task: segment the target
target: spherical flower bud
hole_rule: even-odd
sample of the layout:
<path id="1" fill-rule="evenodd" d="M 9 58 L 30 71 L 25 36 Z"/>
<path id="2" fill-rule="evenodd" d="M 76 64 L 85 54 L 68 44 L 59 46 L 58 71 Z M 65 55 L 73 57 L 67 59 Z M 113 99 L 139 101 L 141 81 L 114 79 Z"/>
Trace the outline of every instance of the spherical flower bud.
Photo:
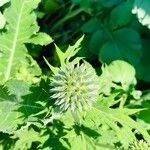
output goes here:
<path id="1" fill-rule="evenodd" d="M 80 65 L 79 63 L 75 65 L 73 63 L 69 63 L 63 67 L 59 68 L 58 72 L 54 74 L 50 85 L 51 87 L 50 92 L 51 90 L 52 94 L 51 98 L 55 99 L 55 103 L 61 110 L 65 111 L 69 109 L 73 112 L 77 110 L 81 111 L 86 109 L 92 106 L 92 104 L 97 98 L 99 93 L 98 78 L 92 67 L 86 67 L 88 66 L 84 63 L 83 63 Z"/>

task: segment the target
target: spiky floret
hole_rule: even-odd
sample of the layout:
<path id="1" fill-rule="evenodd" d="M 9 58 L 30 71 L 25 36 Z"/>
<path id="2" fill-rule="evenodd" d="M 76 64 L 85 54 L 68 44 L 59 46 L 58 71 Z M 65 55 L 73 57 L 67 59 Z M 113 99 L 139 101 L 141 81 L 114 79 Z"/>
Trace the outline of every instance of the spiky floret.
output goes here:
<path id="1" fill-rule="evenodd" d="M 150 146 L 144 141 L 142 140 L 138 141 L 134 141 L 131 145 L 130 148 L 130 150 L 150 150 Z"/>
<path id="2" fill-rule="evenodd" d="M 98 95 L 99 88 L 97 80 L 98 78 L 94 71 L 93 72 L 92 67 L 86 67 L 88 66 L 84 63 L 83 63 L 80 65 L 79 63 L 75 65 L 73 63 L 69 63 L 63 67 L 59 68 L 58 72 L 54 74 L 50 85 L 51 87 L 50 91 L 53 93 L 51 97 L 52 98 L 56 100 L 55 103 L 61 110 L 65 111 L 69 109 L 73 112 L 77 110 L 81 111 L 86 109 L 92 106 L 92 104 L 96 99 Z"/>

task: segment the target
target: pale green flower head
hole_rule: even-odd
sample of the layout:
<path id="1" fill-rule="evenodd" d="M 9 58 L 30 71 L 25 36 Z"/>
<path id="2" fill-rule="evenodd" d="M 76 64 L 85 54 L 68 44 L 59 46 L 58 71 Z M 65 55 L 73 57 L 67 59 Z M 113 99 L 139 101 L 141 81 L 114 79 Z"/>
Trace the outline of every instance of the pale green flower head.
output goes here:
<path id="1" fill-rule="evenodd" d="M 92 106 L 93 102 L 97 99 L 99 93 L 98 78 L 98 77 L 92 68 L 83 63 L 80 65 L 79 63 L 75 65 L 74 63 L 69 63 L 66 65 L 63 66 L 65 67 L 60 67 L 57 72 L 57 73 L 54 74 L 50 85 L 52 87 L 50 90 L 52 93 L 51 99 L 52 97 L 55 101 L 55 103 L 61 110 L 66 111 L 69 109 L 73 112 L 77 110 L 81 111 L 86 109 Z"/>
<path id="2" fill-rule="evenodd" d="M 150 150 L 150 146 L 148 145 L 149 144 L 142 140 L 138 141 L 134 141 L 131 145 L 130 148 L 130 150 Z"/>

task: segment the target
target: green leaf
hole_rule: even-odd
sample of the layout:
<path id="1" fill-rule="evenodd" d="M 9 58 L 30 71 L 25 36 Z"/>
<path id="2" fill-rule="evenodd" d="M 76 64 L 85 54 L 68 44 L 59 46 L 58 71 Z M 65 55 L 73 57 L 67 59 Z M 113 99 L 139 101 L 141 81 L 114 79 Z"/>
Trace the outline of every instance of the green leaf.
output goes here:
<path id="1" fill-rule="evenodd" d="M 69 142 L 72 150 L 76 150 L 77 149 L 81 150 L 82 149 L 86 149 L 86 143 L 85 142 L 79 134 L 78 136 L 74 130 L 72 130 L 72 131 L 68 133 L 65 137 L 65 138 L 69 139 Z"/>
<path id="2" fill-rule="evenodd" d="M 77 40 L 75 44 L 72 46 L 69 45 L 69 46 L 65 52 L 62 52 L 56 45 L 56 51 L 58 55 L 61 65 L 62 66 L 63 66 L 65 62 L 69 62 L 70 58 L 71 58 L 76 55 L 80 48 L 81 43 L 83 40 L 84 36 L 83 36 L 78 40 Z"/>
<path id="3" fill-rule="evenodd" d="M 22 129 L 15 131 L 14 135 L 10 138 L 14 139 L 18 139 L 17 140 L 14 145 L 14 149 L 13 147 L 14 150 L 19 150 L 20 148 L 24 150 L 26 150 L 30 148 L 31 148 L 33 142 L 37 142 L 40 141 L 40 134 L 33 129 L 32 128 L 28 129 L 29 128 L 26 128 Z"/>
<path id="4" fill-rule="evenodd" d="M 44 56 L 43 59 L 44 57 L 44 60 L 52 72 L 55 73 L 59 70 L 58 69 L 57 67 L 53 67 L 47 60 Z"/>
<path id="5" fill-rule="evenodd" d="M 75 56 L 78 52 L 80 48 L 81 43 L 84 37 L 83 35 L 79 40 L 77 40 L 75 44 L 72 46 L 69 45 L 69 46 L 65 52 L 62 52 L 60 48 L 56 45 L 55 44 L 56 50 L 56 52 L 60 61 L 60 65 L 63 66 L 64 66 L 65 63 L 69 63 L 70 59 L 71 58 Z M 45 61 L 49 67 L 52 71 L 53 73 L 57 71 L 57 67 L 54 67 L 50 64 L 49 63 L 46 59 L 45 57 L 44 59 Z M 81 59 L 76 58 L 75 61 L 79 60 Z"/>
<path id="6" fill-rule="evenodd" d="M 115 5 L 120 3 L 122 0 L 109 0 L 105 1 L 107 0 L 102 0 L 102 3 L 104 7 L 111 7 Z"/>
<path id="7" fill-rule="evenodd" d="M 43 4 L 44 6 L 43 5 L 44 12 L 50 15 L 54 13 L 55 11 L 56 13 L 56 10 L 60 8 L 60 6 L 59 2 L 58 2 L 55 0 L 44 0 Z"/>
<path id="8" fill-rule="evenodd" d="M 0 11 L 0 29 L 3 29 L 6 23 L 6 19 L 5 18 Z"/>
<path id="9" fill-rule="evenodd" d="M 139 101 L 135 103 L 132 104 L 135 105 L 141 105 L 139 106 L 145 109 L 139 113 L 137 117 L 139 122 L 146 128 L 149 129 L 150 127 L 150 116 L 149 118 L 150 110 L 150 92 L 149 90 L 145 91 L 145 94 L 144 92 L 140 100 L 141 101 Z"/>
<path id="10" fill-rule="evenodd" d="M 114 82 L 119 83 L 121 83 L 122 87 L 126 89 L 127 89 L 131 86 L 129 85 L 134 85 L 136 84 L 135 71 L 134 67 L 132 66 L 128 63 L 124 61 L 118 60 L 114 61 L 110 64 L 110 65 L 106 67 L 103 73 L 104 73 L 104 76 L 106 76 L 111 80 Z"/>
<path id="11" fill-rule="evenodd" d="M 18 119 L 21 115 L 21 113 L 17 112 L 18 106 L 16 105 L 18 102 L 17 98 L 13 95 L 9 95 L 9 94 L 6 88 L 2 87 L 0 87 L 0 94 L 1 92 L 0 99 L 0 113 L 1 111 L 0 116 L 0 131 L 6 133 L 11 133 L 15 130 L 16 130 L 18 124 L 22 122 L 22 118 Z"/>
<path id="12" fill-rule="evenodd" d="M 41 143 L 39 147 L 40 150 L 47 150 L 52 149 L 56 150 L 54 149 L 66 150 L 70 149 L 70 146 L 69 139 L 65 138 L 65 134 L 66 136 L 69 131 L 70 133 L 71 127 L 70 129 L 65 126 L 64 123 L 66 123 L 61 121 L 63 120 L 54 120 L 53 122 L 53 126 L 47 127 L 44 128 L 42 132 L 40 137 L 40 141 L 38 142 L 42 142 Z"/>
<path id="13" fill-rule="evenodd" d="M 82 7 L 87 9 L 87 10 L 91 7 L 92 3 L 92 0 L 73 0 L 71 1 L 75 4 L 79 4 L 81 8 Z"/>
<path id="14" fill-rule="evenodd" d="M 0 131 L 2 132 L 9 133 L 13 133 L 17 128 L 19 124 L 21 124 L 20 125 L 25 123 L 29 120 L 32 120 L 36 114 L 46 109 L 45 105 L 47 104 L 42 105 L 38 102 L 46 103 L 48 101 L 49 97 L 50 96 L 46 93 L 47 89 L 46 89 L 47 84 L 43 81 L 42 81 L 38 84 L 32 86 L 22 81 L 14 80 L 10 80 L 4 85 L 6 86 L 0 86 L 0 113 Z"/>
<path id="15" fill-rule="evenodd" d="M 142 40 L 142 57 L 139 63 L 136 65 L 135 66 L 137 73 L 137 75 L 138 79 L 143 80 L 149 82 L 150 80 L 150 60 L 149 62 L 150 58 L 149 60 L 150 56 L 149 49 L 150 49 L 149 38 L 146 38 Z"/>
<path id="16" fill-rule="evenodd" d="M 69 60 L 77 54 L 80 49 L 81 43 L 83 41 L 84 37 L 84 34 L 82 37 L 77 40 L 75 44 L 71 46 L 69 44 L 69 46 L 65 53 L 65 57 L 69 63 Z"/>
<path id="17" fill-rule="evenodd" d="M 100 49 L 104 42 L 106 42 L 106 41 L 108 38 L 104 31 L 105 30 L 98 30 L 92 34 L 89 44 L 89 48 L 90 52 L 96 55 L 99 53 L 99 49 Z"/>
<path id="18" fill-rule="evenodd" d="M 137 15 L 139 22 L 143 25 L 148 27 L 149 29 L 150 27 L 150 11 L 149 7 L 150 5 L 150 1 L 148 0 L 135 0 L 134 7 L 132 10 L 132 13 Z"/>
<path id="19" fill-rule="evenodd" d="M 97 18 L 93 18 L 91 19 L 84 24 L 83 25 L 81 28 L 81 30 L 85 33 L 90 33 L 94 32 L 98 30 L 101 24 L 99 20 Z"/>
<path id="20" fill-rule="evenodd" d="M 94 150 L 98 148 L 99 147 L 99 148 L 103 148 L 103 146 L 100 147 L 98 145 L 95 141 L 95 140 L 99 135 L 96 131 L 89 128 L 85 126 L 80 126 L 74 125 L 72 130 L 71 130 L 63 137 L 66 138 L 67 138 L 70 145 L 71 150 L 75 150 L 78 149 L 80 150 L 85 149 L 85 150 L 87 149 Z"/>
<path id="21" fill-rule="evenodd" d="M 114 60 L 118 59 L 125 60 L 135 65 L 136 64 L 140 61 L 141 53 L 141 42 L 139 34 L 134 30 L 130 28 L 123 28 L 118 30 L 112 33 L 112 39 L 104 44 L 102 48 L 100 49 L 99 56 L 99 60 L 103 62 L 109 63 Z"/>
<path id="22" fill-rule="evenodd" d="M 41 0 L 28 1 L 30 0 L 12 0 L 10 6 L 4 11 L 4 15 L 8 23 L 7 28 L 7 30 L 2 32 L 0 35 L 0 39 L 1 43 L 0 44 L 0 50 L 2 51 L 2 55 L 0 61 L 0 78 L 1 82 L 5 82 L 12 77 L 15 77 L 20 67 L 31 68 L 37 67 L 36 62 L 30 57 L 28 57 L 27 48 L 25 47 L 25 43 L 29 43 L 28 42 L 32 36 L 38 33 L 39 29 L 39 28 L 36 21 L 36 16 L 33 10 L 36 9 L 40 1 Z M 40 39 L 38 42 L 34 38 L 34 43 L 39 44 L 43 44 Z M 48 43 L 47 39 L 47 35 L 46 37 L 46 41 L 47 41 L 44 45 Z M 44 35 L 43 40 L 45 40 L 45 36 Z M 37 73 L 39 74 L 38 75 L 42 72 L 41 71 Z M 36 72 L 35 75 L 37 75 Z"/>
<path id="23" fill-rule="evenodd" d="M 97 108 L 93 108 L 91 111 L 94 116 L 94 114 L 96 115 L 94 120 L 97 121 L 99 121 L 99 123 L 103 123 L 102 122 L 106 124 L 115 131 L 120 141 L 123 145 L 123 146 L 127 148 L 132 141 L 136 139 L 135 137 L 135 133 L 131 130 L 136 129 L 141 133 L 146 141 L 149 143 L 150 143 L 150 136 L 144 127 L 143 127 L 138 123 L 129 117 L 129 116 L 126 109 L 112 109 L 102 106 L 101 107 L 99 103 L 97 103 L 95 107 Z M 130 112 L 129 113 L 130 115 Z M 98 125 L 98 122 L 97 123 Z M 120 124 L 117 124 L 118 123 Z M 126 137 L 128 138 L 125 138 Z"/>
<path id="24" fill-rule="evenodd" d="M 64 64 L 66 58 L 65 53 L 61 51 L 59 47 L 56 45 L 55 46 L 57 55 L 58 55 L 61 65 L 65 65 Z"/>
<path id="25" fill-rule="evenodd" d="M 115 29 L 119 27 L 127 25 L 131 20 L 132 16 L 131 12 L 132 8 L 132 3 L 129 1 L 125 2 L 124 2 L 119 5 L 112 10 L 111 14 L 111 18 L 110 22 L 112 29 Z"/>
<path id="26" fill-rule="evenodd" d="M 32 43 L 36 45 L 46 46 L 47 45 L 53 42 L 52 38 L 48 35 L 44 33 L 38 33 L 32 36 L 31 37 L 28 41 L 28 43 Z"/>

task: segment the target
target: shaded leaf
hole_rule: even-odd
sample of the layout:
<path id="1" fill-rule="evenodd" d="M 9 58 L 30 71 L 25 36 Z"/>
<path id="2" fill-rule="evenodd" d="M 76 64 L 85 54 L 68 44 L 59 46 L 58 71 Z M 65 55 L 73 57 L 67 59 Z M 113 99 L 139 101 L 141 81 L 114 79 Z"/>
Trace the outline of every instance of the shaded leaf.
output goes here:
<path id="1" fill-rule="evenodd" d="M 131 12 L 132 8 L 132 3 L 129 1 L 125 2 L 124 2 L 119 5 L 112 10 L 111 14 L 111 18 L 110 23 L 112 27 L 112 29 L 113 29 L 127 25 L 131 20 L 132 16 Z"/>
<path id="2" fill-rule="evenodd" d="M 99 55 L 99 60 L 103 62 L 109 63 L 114 60 L 118 59 L 125 60 L 131 63 L 132 64 L 136 64 L 140 61 L 141 53 L 141 42 L 139 34 L 134 30 L 130 28 L 123 28 L 118 30 L 114 32 L 113 32 L 112 36 L 112 40 L 106 42 L 100 50 Z"/>
<path id="3" fill-rule="evenodd" d="M 40 100 L 42 103 L 46 103 L 47 99 L 49 98 L 49 96 L 44 90 L 44 88 L 47 92 L 46 88 L 45 83 L 42 81 L 39 86 L 38 84 L 31 87 L 30 85 L 22 81 L 12 80 L 10 80 L 5 86 L 1 86 L 0 89 L 0 111 L 2 112 L 0 115 L 0 131 L 8 133 L 12 133 L 15 131 L 19 124 L 23 124 L 27 122 L 29 119 L 31 122 L 33 117 L 34 119 L 34 115 L 35 115 L 41 111 L 42 111 L 47 108 L 43 106 L 47 105 L 46 104 L 42 105 L 39 104 Z M 44 116 L 44 114 L 40 114 L 43 116 Z"/>

